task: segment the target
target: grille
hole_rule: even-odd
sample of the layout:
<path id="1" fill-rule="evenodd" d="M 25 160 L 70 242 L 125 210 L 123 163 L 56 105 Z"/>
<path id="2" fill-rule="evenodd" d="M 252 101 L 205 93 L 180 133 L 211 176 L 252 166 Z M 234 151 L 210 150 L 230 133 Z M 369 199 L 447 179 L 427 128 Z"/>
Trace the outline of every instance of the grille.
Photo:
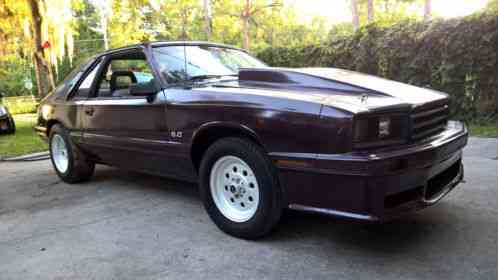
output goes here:
<path id="1" fill-rule="evenodd" d="M 412 141 L 417 141 L 425 139 L 440 133 L 444 130 L 447 124 L 449 111 L 448 100 L 427 104 L 414 108 L 411 115 L 412 127 Z"/>

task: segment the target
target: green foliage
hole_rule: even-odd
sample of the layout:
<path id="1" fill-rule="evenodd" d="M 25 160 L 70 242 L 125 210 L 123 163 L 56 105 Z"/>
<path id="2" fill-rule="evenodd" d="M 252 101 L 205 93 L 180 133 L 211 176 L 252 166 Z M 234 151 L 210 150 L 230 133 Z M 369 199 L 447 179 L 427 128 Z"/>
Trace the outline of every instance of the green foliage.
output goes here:
<path id="1" fill-rule="evenodd" d="M 38 104 L 37 100 L 32 96 L 18 96 L 14 97 L 6 97 L 2 99 L 2 103 L 7 106 L 8 109 L 10 113 L 14 115 L 19 114 L 35 113 L 37 108 Z"/>
<path id="2" fill-rule="evenodd" d="M 471 135 L 473 136 L 484 137 L 491 137 L 498 138 L 498 121 L 494 120 L 493 121 L 487 122 L 472 122 L 467 124 Z"/>
<path id="3" fill-rule="evenodd" d="M 13 116 L 16 124 L 16 133 L 13 135 L 0 135 L 0 157 L 8 157 L 15 156 L 47 150 L 47 144 L 37 135 L 33 128 L 35 124 L 36 120 L 36 114 L 25 114 L 23 115 L 19 115 Z"/>
<path id="4" fill-rule="evenodd" d="M 486 7 L 486 10 L 494 12 L 498 11 L 498 0 L 489 0 L 489 1 Z"/>
<path id="5" fill-rule="evenodd" d="M 28 95 L 32 93 L 24 87 L 24 79 L 31 79 L 30 67 L 29 63 L 21 59 L 17 59 L 13 57 L 6 59 L 0 59 L 0 92 L 5 96 L 15 96 Z"/>
<path id="6" fill-rule="evenodd" d="M 498 115 L 498 80 L 496 76 L 498 65 L 498 15 L 490 13 L 483 13 L 464 18 L 426 22 L 417 22 L 405 21 L 389 27 L 384 27 L 374 24 L 367 26 L 350 36 L 340 36 L 321 46 L 303 46 L 292 48 L 269 48 L 258 53 L 258 56 L 272 66 L 295 67 L 321 66 L 350 69 L 420 86 L 428 87 L 448 93 L 451 97 L 453 115 L 465 119 L 488 119 Z"/>

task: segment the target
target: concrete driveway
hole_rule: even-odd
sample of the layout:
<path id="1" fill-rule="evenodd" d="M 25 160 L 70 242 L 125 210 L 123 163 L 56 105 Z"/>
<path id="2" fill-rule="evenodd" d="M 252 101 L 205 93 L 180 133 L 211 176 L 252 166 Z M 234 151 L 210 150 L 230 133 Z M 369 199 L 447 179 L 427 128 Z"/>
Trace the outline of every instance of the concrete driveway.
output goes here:
<path id="1" fill-rule="evenodd" d="M 235 239 L 219 231 L 204 211 L 195 186 L 179 182 L 99 166 L 93 181 L 78 185 L 68 185 L 60 182 L 53 171 L 49 161 L 14 163 L 0 163 L 0 279 L 261 279 L 498 279 L 498 140 L 473 138 L 465 152 L 466 181 L 436 206 L 385 225 L 363 225 L 310 214 L 286 213 L 277 231 L 264 240 L 252 242 Z"/>

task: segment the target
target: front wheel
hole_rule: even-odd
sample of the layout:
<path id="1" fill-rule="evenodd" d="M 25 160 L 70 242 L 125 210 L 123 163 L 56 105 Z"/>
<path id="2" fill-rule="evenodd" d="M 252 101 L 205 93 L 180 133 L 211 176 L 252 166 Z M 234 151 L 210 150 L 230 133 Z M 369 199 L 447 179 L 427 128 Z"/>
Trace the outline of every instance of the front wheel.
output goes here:
<path id="1" fill-rule="evenodd" d="M 52 163 L 57 174 L 64 182 L 71 183 L 78 183 L 89 179 L 94 173 L 95 164 L 87 159 L 86 155 L 76 146 L 72 142 L 67 131 L 60 125 L 56 124 L 50 131 L 49 142 L 50 155 Z"/>
<path id="2" fill-rule="evenodd" d="M 254 239 L 266 235 L 277 223 L 282 213 L 282 197 L 276 173 L 271 162 L 261 148 L 248 140 L 236 138 L 226 138 L 216 142 L 207 150 L 200 167 L 200 192 L 206 209 L 211 218 L 220 229 L 227 233 L 241 238 Z"/>

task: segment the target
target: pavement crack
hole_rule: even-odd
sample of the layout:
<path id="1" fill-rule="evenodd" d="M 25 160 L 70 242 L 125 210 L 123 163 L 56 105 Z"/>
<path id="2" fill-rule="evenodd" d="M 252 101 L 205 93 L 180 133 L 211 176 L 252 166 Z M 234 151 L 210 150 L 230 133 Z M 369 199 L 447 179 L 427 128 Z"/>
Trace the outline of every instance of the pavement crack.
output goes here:
<path id="1" fill-rule="evenodd" d="M 50 182 L 46 184 L 40 184 L 39 183 L 38 188 L 45 188 L 54 186 L 62 182 L 60 181 L 62 180 L 58 180 L 54 182 Z"/>

